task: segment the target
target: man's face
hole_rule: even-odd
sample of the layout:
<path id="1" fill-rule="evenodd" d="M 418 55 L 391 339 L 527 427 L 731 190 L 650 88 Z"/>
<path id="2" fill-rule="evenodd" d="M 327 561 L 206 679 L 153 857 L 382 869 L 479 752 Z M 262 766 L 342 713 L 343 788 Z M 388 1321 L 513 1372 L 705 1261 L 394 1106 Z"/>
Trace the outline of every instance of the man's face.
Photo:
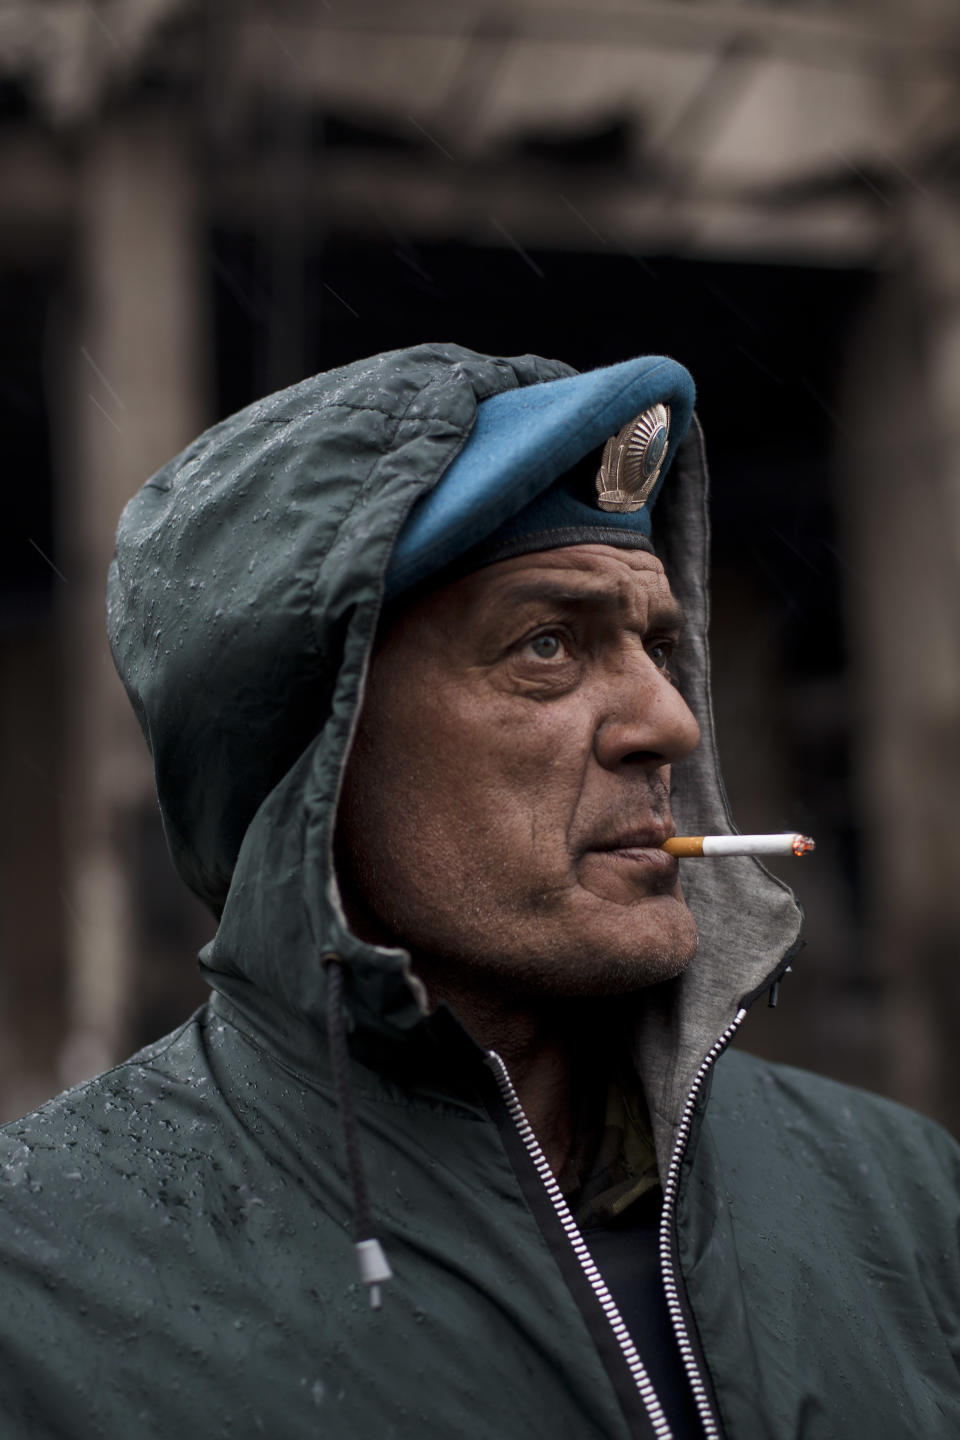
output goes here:
<path id="1" fill-rule="evenodd" d="M 657 848 L 673 831 L 669 794 L 670 765 L 698 744 L 698 725 L 668 676 L 682 618 L 659 560 L 646 552 L 582 545 L 520 556 L 486 567 L 399 608 L 382 623 L 345 781 L 337 832 L 338 870 L 350 919 L 364 938 L 408 947 L 426 980 L 503 988 L 527 995 L 616 994 L 674 976 L 696 952 L 696 926 L 681 894 L 676 861 Z"/>

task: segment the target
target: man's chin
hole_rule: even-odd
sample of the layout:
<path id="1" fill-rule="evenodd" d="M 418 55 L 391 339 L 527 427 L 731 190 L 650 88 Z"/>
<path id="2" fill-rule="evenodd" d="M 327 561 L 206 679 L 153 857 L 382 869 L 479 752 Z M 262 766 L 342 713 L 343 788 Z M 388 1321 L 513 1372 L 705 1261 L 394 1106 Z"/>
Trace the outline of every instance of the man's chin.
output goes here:
<path id="1" fill-rule="evenodd" d="M 590 915 L 579 915 L 564 927 L 563 954 L 551 968 L 555 994 L 605 996 L 623 995 L 679 977 L 696 954 L 699 939 L 694 918 L 682 897 L 674 895 L 656 895 L 629 906 L 604 904 L 587 906 Z"/>
<path id="2" fill-rule="evenodd" d="M 679 893 L 648 895 L 627 905 L 603 899 L 581 887 L 567 888 L 546 913 L 499 913 L 497 925 L 473 931 L 461 926 L 457 931 L 395 941 L 408 947 L 413 957 L 413 968 L 431 992 L 449 1000 L 459 991 L 483 992 L 526 1005 L 535 998 L 612 997 L 630 994 L 679 976 L 697 952 L 698 938 L 694 917 Z"/>

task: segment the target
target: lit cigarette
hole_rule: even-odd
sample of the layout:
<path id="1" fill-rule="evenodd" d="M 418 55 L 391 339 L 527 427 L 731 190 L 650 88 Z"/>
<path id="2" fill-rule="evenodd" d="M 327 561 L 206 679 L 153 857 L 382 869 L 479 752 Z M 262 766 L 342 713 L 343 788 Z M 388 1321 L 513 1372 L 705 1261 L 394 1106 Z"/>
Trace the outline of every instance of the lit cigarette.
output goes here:
<path id="1" fill-rule="evenodd" d="M 798 857 L 815 851 L 815 841 L 811 838 L 798 833 L 782 833 L 780 834 L 696 836 L 675 837 L 665 842 L 660 848 L 675 856 L 686 857 L 706 856 L 777 855 L 792 855 Z"/>

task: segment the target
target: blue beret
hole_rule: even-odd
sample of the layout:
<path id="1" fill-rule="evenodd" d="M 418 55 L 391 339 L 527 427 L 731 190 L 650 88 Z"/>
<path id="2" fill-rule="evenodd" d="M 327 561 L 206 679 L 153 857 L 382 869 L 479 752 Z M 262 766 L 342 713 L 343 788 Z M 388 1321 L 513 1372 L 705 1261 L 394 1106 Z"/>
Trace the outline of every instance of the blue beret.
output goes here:
<path id="1" fill-rule="evenodd" d="M 689 427 L 694 401 L 693 379 L 683 367 L 666 357 L 646 356 L 565 378 L 503 391 L 480 403 L 471 437 L 434 488 L 417 502 L 401 531 L 387 572 L 385 598 L 390 600 L 460 561 L 469 569 L 515 554 L 590 541 L 650 549 L 650 512 L 679 445 Z M 638 508 L 612 509 L 599 498 L 593 480 L 599 461 L 599 448 L 640 416 L 642 462 L 655 482 Z M 658 406 L 667 407 L 667 423 Z"/>

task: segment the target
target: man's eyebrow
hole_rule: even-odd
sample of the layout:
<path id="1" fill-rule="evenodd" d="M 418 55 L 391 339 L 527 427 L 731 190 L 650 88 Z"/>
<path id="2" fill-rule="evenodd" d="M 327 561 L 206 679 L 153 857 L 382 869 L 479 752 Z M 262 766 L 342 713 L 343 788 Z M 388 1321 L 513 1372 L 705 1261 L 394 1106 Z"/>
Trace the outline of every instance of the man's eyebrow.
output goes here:
<path id="1" fill-rule="evenodd" d="M 526 603 L 550 604 L 571 608 L 590 608 L 612 613 L 621 608 L 621 592 L 618 588 L 588 580 L 573 584 L 568 580 L 520 580 L 505 587 L 496 597 L 495 606 L 514 606 Z M 685 627 L 685 613 L 679 601 L 672 595 L 654 600 L 652 608 L 657 622 L 680 632 Z"/>

